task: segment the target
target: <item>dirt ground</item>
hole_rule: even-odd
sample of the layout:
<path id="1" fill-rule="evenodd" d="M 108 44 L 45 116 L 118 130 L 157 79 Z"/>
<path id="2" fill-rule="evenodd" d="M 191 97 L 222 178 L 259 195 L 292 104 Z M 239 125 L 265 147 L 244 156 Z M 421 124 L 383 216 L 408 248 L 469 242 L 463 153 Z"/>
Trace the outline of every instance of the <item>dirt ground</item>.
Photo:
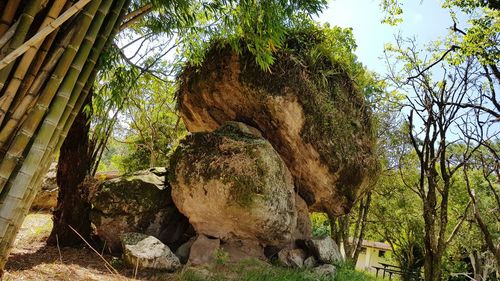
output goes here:
<path id="1" fill-rule="evenodd" d="M 69 280 L 73 281 L 82 280 L 97 280 L 102 281 L 129 280 L 176 280 L 175 276 L 167 273 L 138 272 L 137 274 L 123 266 L 120 259 L 105 254 L 104 257 L 120 274 L 113 273 L 107 269 L 104 261 L 94 252 L 88 248 L 75 249 L 73 248 L 64 248 L 58 249 L 58 247 L 46 245 L 45 241 L 49 235 L 52 227 L 51 214 L 43 213 L 33 213 L 27 216 L 15 241 L 14 246 L 5 269 L 4 280 Z"/>

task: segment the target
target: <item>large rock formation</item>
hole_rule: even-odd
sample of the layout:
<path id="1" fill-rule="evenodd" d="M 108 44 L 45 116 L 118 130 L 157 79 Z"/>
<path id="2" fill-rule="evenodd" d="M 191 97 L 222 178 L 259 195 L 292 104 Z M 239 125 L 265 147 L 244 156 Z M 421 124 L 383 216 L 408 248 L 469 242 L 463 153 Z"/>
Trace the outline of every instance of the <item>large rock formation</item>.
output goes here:
<path id="1" fill-rule="evenodd" d="M 267 140 L 263 139 L 257 130 L 242 123 L 228 122 L 213 133 L 195 133 L 187 137 L 180 145 L 171 159 L 169 180 L 172 187 L 172 196 L 176 205 L 183 214 L 187 216 L 197 233 L 219 238 L 224 241 L 244 240 L 257 241 L 264 245 L 282 245 L 290 242 L 296 226 L 297 215 L 295 207 L 294 187 L 291 175 L 282 159 Z"/>
<path id="2" fill-rule="evenodd" d="M 228 47 L 213 47 L 206 56 L 203 64 L 199 67 L 187 67 L 181 77 L 182 81 L 179 91 L 179 107 L 181 116 L 189 132 L 214 131 L 227 121 L 239 121 L 257 128 L 279 153 L 286 163 L 295 180 L 296 189 L 305 200 L 312 210 L 323 211 L 333 214 L 343 214 L 348 211 L 359 194 L 368 187 L 368 183 L 377 166 L 377 162 L 374 156 L 374 137 L 369 112 L 363 96 L 342 66 L 337 65 L 321 55 L 314 64 L 310 63 L 309 52 L 323 42 L 324 38 L 318 35 L 306 35 L 299 40 L 291 39 L 287 42 L 288 50 L 275 53 L 276 60 L 270 72 L 264 72 L 255 62 L 255 57 L 244 50 L 240 56 Z"/>
<path id="3" fill-rule="evenodd" d="M 95 229 L 96 234 L 105 242 L 106 246 L 111 252 L 116 253 L 121 251 L 120 235 L 127 232 L 141 232 L 158 238 L 174 250 L 189 239 L 189 221 L 177 209 L 173 203 L 170 192 L 170 186 L 165 183 L 166 168 L 153 168 L 148 170 L 126 175 L 103 182 L 97 185 L 96 190 L 90 195 L 90 203 L 92 204 L 91 221 Z"/>

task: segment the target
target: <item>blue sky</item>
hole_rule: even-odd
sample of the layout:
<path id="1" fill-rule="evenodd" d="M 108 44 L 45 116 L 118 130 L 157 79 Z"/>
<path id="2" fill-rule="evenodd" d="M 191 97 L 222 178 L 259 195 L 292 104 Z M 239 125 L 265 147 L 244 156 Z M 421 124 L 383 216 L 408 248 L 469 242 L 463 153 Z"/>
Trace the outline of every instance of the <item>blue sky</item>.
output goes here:
<path id="1" fill-rule="evenodd" d="M 333 25 L 353 28 L 353 32 L 358 46 L 356 53 L 360 61 L 370 69 L 381 74 L 385 72 L 385 62 L 379 58 L 383 55 L 384 43 L 394 42 L 394 35 L 400 32 L 405 37 L 411 37 L 416 36 L 419 42 L 423 42 L 427 43 L 447 34 L 452 22 L 447 10 L 441 8 L 440 1 L 432 0 L 417 1 L 419 0 L 406 1 L 403 7 L 404 13 L 404 19 L 403 23 L 395 27 L 381 23 L 383 15 L 379 6 L 380 0 L 334 0 L 329 3 L 329 7 L 316 19 L 321 22 L 327 22 Z"/>

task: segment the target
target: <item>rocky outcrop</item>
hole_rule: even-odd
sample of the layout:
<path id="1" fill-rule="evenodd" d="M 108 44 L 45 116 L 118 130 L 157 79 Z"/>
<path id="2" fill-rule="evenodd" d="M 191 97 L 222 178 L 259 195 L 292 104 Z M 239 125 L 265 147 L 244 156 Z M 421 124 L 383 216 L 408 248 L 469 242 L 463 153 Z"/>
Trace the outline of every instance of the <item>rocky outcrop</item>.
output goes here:
<path id="1" fill-rule="evenodd" d="M 126 264 L 132 268 L 137 269 L 157 269 L 169 271 L 174 271 L 180 268 L 181 266 L 179 259 L 174 255 L 170 249 L 155 237 L 137 233 L 125 233 L 120 236 L 123 249 L 123 257 Z"/>
<path id="2" fill-rule="evenodd" d="M 42 181 L 40 189 L 37 194 L 31 206 L 31 210 L 49 210 L 57 206 L 57 200 L 59 189 L 56 179 L 57 173 L 57 162 L 53 162 L 50 166 L 48 171 L 44 177 Z"/>
<path id="3" fill-rule="evenodd" d="M 339 215 L 348 212 L 358 195 L 369 186 L 369 182 L 377 169 L 377 162 L 374 151 L 374 135 L 371 123 L 371 118 L 363 95 L 343 68 L 326 59 L 320 60 L 314 65 L 308 65 L 309 61 L 304 55 L 318 44 L 324 44 L 323 37 L 314 35 L 297 40 L 292 39 L 286 43 L 294 47 L 274 54 L 276 61 L 269 72 L 265 72 L 256 64 L 254 56 L 244 51 L 240 56 L 228 47 L 215 47 L 206 55 L 204 63 L 199 67 L 187 67 L 181 77 L 182 81 L 179 91 L 179 107 L 181 116 L 189 132 L 214 131 L 227 121 L 239 121 L 257 128 L 279 153 L 287 165 L 295 180 L 296 189 L 312 210 L 326 212 Z"/>
<path id="4" fill-rule="evenodd" d="M 174 250 L 190 238 L 189 231 L 190 226 L 188 220 L 177 209 L 173 203 L 170 192 L 170 186 L 165 183 L 166 168 L 153 168 L 145 171 L 141 171 L 102 182 L 95 187 L 95 191 L 90 195 L 90 203 L 92 204 L 91 217 L 92 224 L 98 237 L 105 242 L 106 247 L 113 253 L 117 253 L 121 251 L 120 235 L 129 232 L 138 232 L 153 236 L 158 238 Z"/>
<path id="5" fill-rule="evenodd" d="M 281 245 L 289 243 L 296 227 L 297 213 L 296 215 L 294 187 L 291 175 L 282 159 L 269 142 L 262 138 L 258 130 L 241 123 L 228 122 L 213 133 L 195 133 L 187 137 L 179 146 L 171 158 L 169 179 L 172 187 L 172 197 L 177 207 L 185 215 L 198 233 L 218 238 L 226 242 L 236 240 L 258 241 L 261 245 Z"/>

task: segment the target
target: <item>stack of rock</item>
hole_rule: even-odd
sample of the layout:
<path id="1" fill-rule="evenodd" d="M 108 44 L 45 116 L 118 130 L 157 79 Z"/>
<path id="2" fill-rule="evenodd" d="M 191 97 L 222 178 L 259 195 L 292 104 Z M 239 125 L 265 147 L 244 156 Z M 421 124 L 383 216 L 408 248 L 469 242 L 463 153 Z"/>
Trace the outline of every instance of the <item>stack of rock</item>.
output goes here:
<path id="1" fill-rule="evenodd" d="M 178 94 L 180 115 L 190 134 L 180 144 L 171 158 L 167 179 L 154 198 L 166 197 L 164 203 L 154 205 L 159 211 L 171 208 L 180 213 L 178 217 L 189 221 L 196 235 L 184 235 L 185 244 L 173 244 L 162 240 L 158 231 L 152 233 L 173 250 L 181 263 L 202 264 L 224 261 L 237 261 L 248 258 L 268 259 L 277 258 L 284 266 L 307 267 L 335 262 L 341 258 L 336 245 L 330 238 L 312 239 L 309 211 L 327 212 L 330 216 L 342 215 L 349 211 L 357 197 L 366 190 L 377 169 L 370 115 L 362 95 L 347 75 L 337 75 L 328 88 L 318 86 L 307 67 L 282 54 L 276 54 L 277 60 L 271 73 L 264 73 L 255 62 L 251 54 L 238 54 L 226 48 L 214 48 L 208 52 L 204 64 L 199 67 L 187 67 L 181 77 L 182 82 Z M 122 206 L 122 202 L 115 197 L 120 206 L 100 204 L 96 224 L 103 225 L 107 212 L 119 212 L 125 221 L 135 227 L 122 228 L 121 232 L 149 229 L 150 222 L 165 221 L 165 215 L 157 214 L 143 224 L 129 215 L 148 211 Z M 171 227 L 170 231 L 184 232 L 188 229 Z M 100 233 L 106 232 L 109 227 L 101 227 Z M 317 270 L 328 271 L 327 265 Z M 106 236 L 120 237 L 115 233 Z M 160 246 L 157 252 L 165 252 Z"/>

